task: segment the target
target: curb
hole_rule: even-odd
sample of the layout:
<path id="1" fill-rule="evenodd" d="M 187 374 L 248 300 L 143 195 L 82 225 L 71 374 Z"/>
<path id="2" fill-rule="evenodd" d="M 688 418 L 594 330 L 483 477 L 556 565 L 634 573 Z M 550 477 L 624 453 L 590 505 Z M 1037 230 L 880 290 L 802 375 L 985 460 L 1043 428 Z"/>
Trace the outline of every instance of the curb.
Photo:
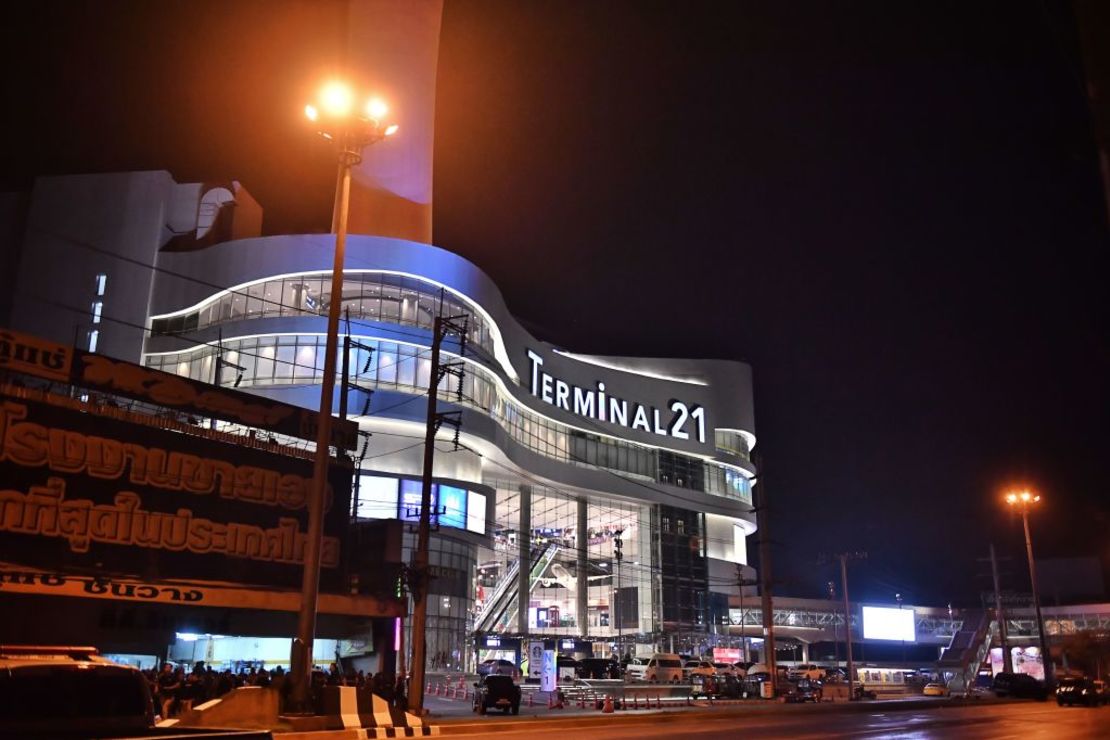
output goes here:
<path id="1" fill-rule="evenodd" d="M 273 736 L 286 740 L 375 740 L 383 738 L 431 737 L 440 735 L 439 726 L 425 726 L 416 728 L 402 727 L 354 728 L 339 730 L 329 730 L 305 732 L 275 732 Z"/>

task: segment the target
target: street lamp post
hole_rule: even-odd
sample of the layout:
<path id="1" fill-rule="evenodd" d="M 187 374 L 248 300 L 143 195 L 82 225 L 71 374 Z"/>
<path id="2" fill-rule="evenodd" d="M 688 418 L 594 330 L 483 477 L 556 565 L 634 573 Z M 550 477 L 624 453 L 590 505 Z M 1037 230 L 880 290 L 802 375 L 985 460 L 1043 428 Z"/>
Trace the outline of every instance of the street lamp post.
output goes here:
<path id="1" fill-rule="evenodd" d="M 1039 639 L 1046 684 L 1050 686 L 1054 685 L 1054 676 L 1053 665 L 1045 633 L 1039 598 L 1038 591 L 1028 515 L 1031 506 L 1039 502 L 1041 497 L 1025 490 L 1020 492 L 1013 492 L 1006 495 L 1005 500 L 1010 507 L 1019 509 L 1022 516 L 1028 564 Z"/>
<path id="2" fill-rule="evenodd" d="M 906 656 L 904 635 L 901 641 L 901 659 L 903 664 L 903 668 L 905 668 Z M 895 594 L 895 598 L 898 605 L 900 613 L 902 609 L 902 603 L 903 599 L 900 592 Z"/>
<path id="3" fill-rule="evenodd" d="M 333 229 L 336 234 L 326 336 L 326 343 L 317 428 L 312 486 L 308 504 L 308 525 L 297 633 L 291 648 L 290 699 L 294 711 L 309 710 L 312 649 L 316 626 L 323 534 L 323 517 L 330 457 L 331 427 L 337 359 L 339 317 L 342 298 L 343 271 L 349 201 L 351 169 L 361 161 L 364 148 L 396 133 L 398 126 L 382 122 L 388 110 L 385 103 L 375 98 L 367 102 L 362 110 L 355 110 L 355 97 L 352 89 L 343 83 L 331 82 L 320 91 L 319 105 L 305 106 L 305 116 L 318 126 L 317 133 L 336 144 L 338 151 L 338 180 L 333 213 Z"/>

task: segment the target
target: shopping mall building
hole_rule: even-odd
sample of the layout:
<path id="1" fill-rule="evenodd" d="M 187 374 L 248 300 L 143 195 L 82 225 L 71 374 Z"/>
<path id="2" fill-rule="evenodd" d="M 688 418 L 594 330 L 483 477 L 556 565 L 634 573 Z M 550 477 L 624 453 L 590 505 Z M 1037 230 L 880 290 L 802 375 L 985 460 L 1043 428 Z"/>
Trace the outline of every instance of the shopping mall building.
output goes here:
<path id="1" fill-rule="evenodd" d="M 441 3 L 358 0 L 348 6 L 349 65 L 388 92 L 402 133 L 370 148 L 354 174 L 342 296 L 331 295 L 332 235 L 261 236 L 262 208 L 238 182 L 182 183 L 159 171 L 40 178 L 18 206 L 0 202 L 0 227 L 19 236 L 18 262 L 0 278 L 1 314 L 12 329 L 189 378 L 317 409 L 328 307 L 339 299 L 348 338 L 348 414 L 369 436 L 359 450 L 351 516 L 356 520 L 414 520 L 418 513 L 433 321 L 438 315 L 466 321 L 467 342 L 449 341 L 444 355 L 455 371 L 440 384 L 441 411 L 460 411 L 459 435 L 442 429 L 435 457 L 437 529 L 431 543 L 432 586 L 427 651 L 432 667 L 464 667 L 490 656 L 518 657 L 520 636 L 546 636 L 567 651 L 609 653 L 617 643 L 692 648 L 718 638 L 755 528 L 752 504 L 754 430 L 750 368 L 740 362 L 586 356 L 534 337 L 513 317 L 498 288 L 477 266 L 432 244 L 432 154 Z M 551 306 L 547 321 L 556 324 L 560 307 Z M 406 526 L 404 561 L 414 536 Z M 618 316 L 597 316 L 597 322 L 620 322 Z"/>

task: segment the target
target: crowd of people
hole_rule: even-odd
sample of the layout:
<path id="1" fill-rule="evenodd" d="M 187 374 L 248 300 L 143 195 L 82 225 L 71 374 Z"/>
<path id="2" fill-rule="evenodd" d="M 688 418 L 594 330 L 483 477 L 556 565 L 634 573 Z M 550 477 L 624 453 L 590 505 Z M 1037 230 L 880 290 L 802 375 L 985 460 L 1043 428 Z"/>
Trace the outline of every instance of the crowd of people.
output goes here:
<path id="1" fill-rule="evenodd" d="M 160 671 L 148 670 L 144 672 L 150 686 L 157 710 L 163 719 L 181 715 L 203 702 L 223 696 L 236 688 L 250 686 L 276 689 L 284 701 L 289 684 L 287 674 L 281 665 L 270 671 L 265 668 L 252 667 L 235 672 L 230 669 L 218 670 L 198 660 L 189 671 L 183 666 L 165 662 Z M 327 670 L 315 666 L 312 676 L 312 691 L 315 696 L 323 686 L 349 686 L 361 689 L 368 689 L 400 708 L 407 709 L 407 677 L 383 673 L 367 674 L 363 671 L 343 670 L 335 663 Z"/>

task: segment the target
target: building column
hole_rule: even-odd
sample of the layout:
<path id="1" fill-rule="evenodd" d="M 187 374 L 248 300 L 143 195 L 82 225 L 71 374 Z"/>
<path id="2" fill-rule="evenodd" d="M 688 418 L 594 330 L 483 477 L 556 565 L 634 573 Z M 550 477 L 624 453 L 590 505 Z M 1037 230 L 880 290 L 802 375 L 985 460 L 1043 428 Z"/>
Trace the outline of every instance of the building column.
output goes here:
<path id="1" fill-rule="evenodd" d="M 519 565 L 518 572 L 518 595 L 517 630 L 522 636 L 528 634 L 528 610 L 530 598 L 531 542 L 531 520 L 532 489 L 531 485 L 522 484 L 519 488 L 520 502 L 518 534 L 517 532 Z"/>
<path id="2" fill-rule="evenodd" d="M 577 611 L 576 615 L 580 633 L 583 637 L 587 636 L 589 631 L 588 622 L 588 549 L 589 545 L 588 530 L 588 503 L 583 497 L 577 500 L 577 519 L 576 534 L 577 556 L 576 603 Z"/>

